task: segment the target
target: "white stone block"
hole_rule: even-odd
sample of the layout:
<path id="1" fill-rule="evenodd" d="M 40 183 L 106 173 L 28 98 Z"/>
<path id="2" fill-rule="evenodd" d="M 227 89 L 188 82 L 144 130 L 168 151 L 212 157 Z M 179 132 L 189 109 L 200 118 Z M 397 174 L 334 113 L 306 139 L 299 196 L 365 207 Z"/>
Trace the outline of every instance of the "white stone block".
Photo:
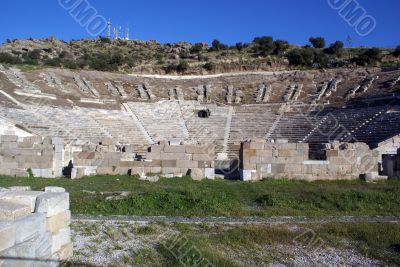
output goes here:
<path id="1" fill-rule="evenodd" d="M 30 191 L 31 189 L 31 187 L 29 186 L 12 186 L 14 187 L 9 187 L 9 190 L 14 191 Z"/>
<path id="2" fill-rule="evenodd" d="M 31 210 L 29 206 L 11 202 L 1 201 L 0 202 L 0 220 L 15 220 L 27 215 L 31 213 Z"/>
<path id="3" fill-rule="evenodd" d="M 35 212 L 42 213 L 46 213 L 46 217 L 50 217 L 62 212 L 69 210 L 69 193 L 45 193 L 43 194 L 38 196 L 37 199 L 36 203 Z"/>
<path id="4" fill-rule="evenodd" d="M 241 179 L 244 181 L 251 181 L 252 179 L 252 172 L 255 172 L 252 170 L 241 170 L 240 173 L 241 175 Z"/>
<path id="5" fill-rule="evenodd" d="M 48 193 L 54 193 L 65 192 L 67 191 L 63 188 L 62 187 L 48 186 L 49 187 L 45 187 L 45 192 Z"/>
<path id="6" fill-rule="evenodd" d="M 10 191 L 0 195 L 0 200 L 11 202 L 24 205 L 29 206 L 31 212 L 34 212 L 36 201 L 37 196 L 38 196 L 44 193 L 40 191 Z"/>
<path id="7" fill-rule="evenodd" d="M 205 176 L 206 178 L 211 180 L 215 180 L 215 169 L 213 168 L 205 168 Z"/>
<path id="8" fill-rule="evenodd" d="M 71 213 L 68 209 L 67 211 L 60 213 L 46 219 L 46 229 L 53 233 L 56 233 L 62 229 L 67 227 L 70 225 L 71 219 Z"/>

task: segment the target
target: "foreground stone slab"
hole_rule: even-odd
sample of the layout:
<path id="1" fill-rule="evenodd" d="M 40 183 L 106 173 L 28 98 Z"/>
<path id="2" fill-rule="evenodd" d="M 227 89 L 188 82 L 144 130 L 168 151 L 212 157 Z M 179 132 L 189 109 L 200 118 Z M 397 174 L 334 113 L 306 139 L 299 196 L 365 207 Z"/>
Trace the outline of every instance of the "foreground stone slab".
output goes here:
<path id="1" fill-rule="evenodd" d="M 16 221 L 15 220 L 16 234 L 16 242 L 19 243 L 23 242 L 32 238 L 35 236 L 39 236 L 44 234 L 46 230 L 45 226 L 45 222 L 46 218 L 44 214 L 36 213 L 34 214 L 30 214 Z"/>
<path id="2" fill-rule="evenodd" d="M 4 201 L 0 201 L 0 220 L 8 221 L 12 221 L 18 219 L 31 213 L 31 210 L 30 206 L 9 202 Z"/>
<path id="3" fill-rule="evenodd" d="M 45 187 L 45 192 L 48 193 L 54 193 L 65 192 L 67 191 L 63 188 L 61 187 L 51 186 L 47 186 L 49 187 Z"/>

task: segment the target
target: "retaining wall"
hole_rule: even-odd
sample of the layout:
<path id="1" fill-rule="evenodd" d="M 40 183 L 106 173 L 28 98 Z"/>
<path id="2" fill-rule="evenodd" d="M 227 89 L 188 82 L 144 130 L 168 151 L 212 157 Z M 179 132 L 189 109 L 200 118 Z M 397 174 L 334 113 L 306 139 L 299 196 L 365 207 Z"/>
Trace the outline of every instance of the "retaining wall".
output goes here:
<path id="1" fill-rule="evenodd" d="M 274 178 L 283 178 L 309 180 L 313 180 L 324 179 L 328 180 L 333 179 L 359 179 L 361 174 L 374 173 L 377 177 L 378 169 L 378 162 L 379 152 L 370 150 L 366 144 L 362 143 L 345 143 L 326 144 L 324 149 L 326 154 L 326 160 L 309 160 L 309 145 L 304 143 L 270 143 L 263 140 L 256 140 L 243 143 L 240 151 L 241 163 L 241 176 L 243 180 L 258 180 L 269 177 Z"/>

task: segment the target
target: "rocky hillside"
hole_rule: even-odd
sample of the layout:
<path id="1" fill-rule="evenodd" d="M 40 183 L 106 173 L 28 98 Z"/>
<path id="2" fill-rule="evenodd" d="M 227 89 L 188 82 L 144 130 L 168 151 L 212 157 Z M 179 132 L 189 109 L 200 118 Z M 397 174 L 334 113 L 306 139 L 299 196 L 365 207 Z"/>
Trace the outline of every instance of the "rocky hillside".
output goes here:
<path id="1" fill-rule="evenodd" d="M 238 43 L 233 46 L 228 46 L 215 39 L 210 47 L 207 43 L 194 43 L 180 42 L 172 44 L 162 44 L 156 41 L 122 40 L 112 40 L 101 37 L 97 39 L 86 39 L 67 42 L 52 38 L 37 40 L 32 39 L 24 40 L 7 40 L 0 48 L 0 63 L 15 65 L 16 64 L 25 64 L 37 67 L 61 67 L 71 69 L 78 69 L 133 73 L 170 74 L 203 74 L 224 73 L 246 71 L 271 71 L 305 68 L 326 68 L 364 66 L 399 66 L 399 49 L 369 49 L 363 48 L 345 49 L 342 42 L 336 42 L 328 46 L 312 43 L 303 47 L 294 46 L 283 40 L 274 40 L 270 37 L 256 37 L 252 43 Z"/>

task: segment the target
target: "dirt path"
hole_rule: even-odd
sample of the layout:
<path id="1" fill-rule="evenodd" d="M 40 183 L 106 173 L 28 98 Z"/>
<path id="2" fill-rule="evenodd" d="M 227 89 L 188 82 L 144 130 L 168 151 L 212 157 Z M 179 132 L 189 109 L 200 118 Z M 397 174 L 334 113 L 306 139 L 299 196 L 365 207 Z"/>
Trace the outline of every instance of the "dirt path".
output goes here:
<path id="1" fill-rule="evenodd" d="M 212 223 L 235 224 L 243 224 L 252 223 L 259 224 L 263 223 L 272 224 L 301 223 L 318 223 L 341 222 L 387 222 L 400 223 L 400 216 L 336 216 L 314 217 L 297 216 L 293 217 L 289 216 L 285 217 L 240 217 L 236 218 L 220 217 L 194 217 L 190 218 L 182 217 L 158 216 L 101 216 L 79 215 L 73 215 L 72 220 L 76 222 L 94 222 L 99 221 L 122 222 L 130 222 L 147 223 L 151 222 L 190 223 Z"/>

